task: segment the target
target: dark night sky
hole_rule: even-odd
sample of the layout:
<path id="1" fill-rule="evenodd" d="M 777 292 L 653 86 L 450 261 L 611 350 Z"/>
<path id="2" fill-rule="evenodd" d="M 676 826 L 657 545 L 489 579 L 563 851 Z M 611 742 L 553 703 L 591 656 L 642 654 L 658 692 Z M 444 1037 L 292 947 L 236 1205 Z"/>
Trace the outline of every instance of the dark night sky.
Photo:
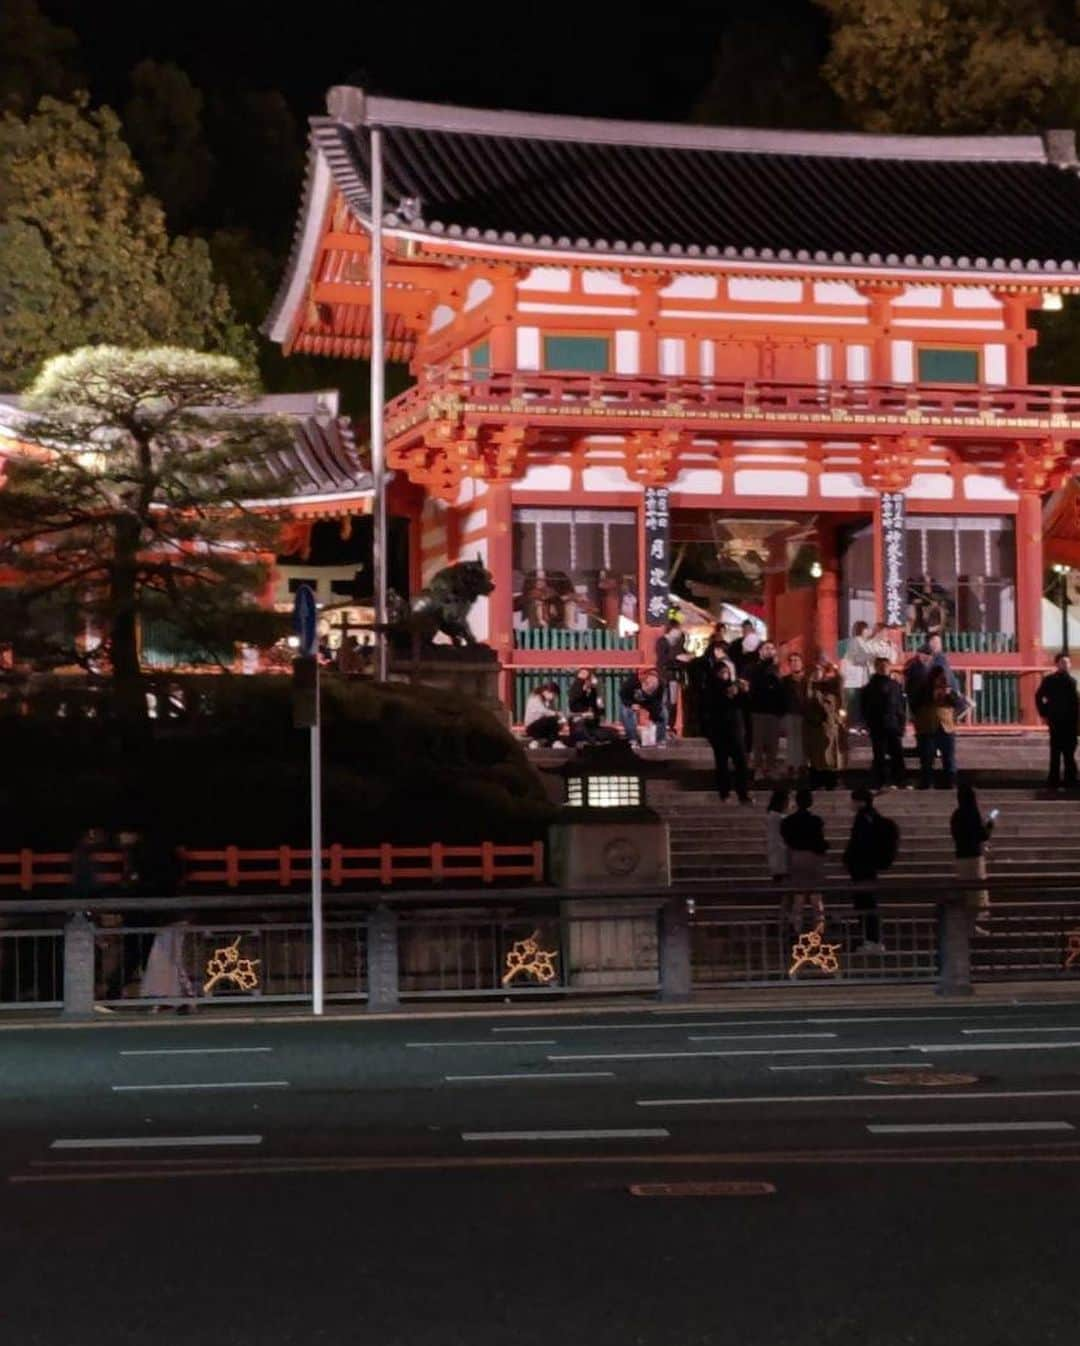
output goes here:
<path id="1" fill-rule="evenodd" d="M 324 90 L 335 82 L 361 82 L 385 94 L 491 106 L 678 120 L 686 118 L 710 78 L 716 45 L 735 24 L 755 23 L 783 34 L 790 21 L 824 31 L 824 22 L 808 0 L 669 0 L 640 6 L 586 3 L 406 4 L 377 0 L 280 6 L 185 0 L 173 5 L 135 6 L 83 0 L 42 0 L 45 13 L 78 33 L 96 97 L 117 105 L 125 98 L 127 72 L 143 57 L 176 61 L 208 92 L 238 84 L 283 90 L 300 116 L 322 111 Z"/>

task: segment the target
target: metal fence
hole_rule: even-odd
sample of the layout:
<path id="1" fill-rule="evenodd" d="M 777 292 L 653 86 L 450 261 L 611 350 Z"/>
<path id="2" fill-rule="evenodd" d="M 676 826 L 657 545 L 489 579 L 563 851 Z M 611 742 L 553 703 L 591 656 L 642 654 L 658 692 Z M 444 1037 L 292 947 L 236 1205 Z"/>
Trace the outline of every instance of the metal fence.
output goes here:
<path id="1" fill-rule="evenodd" d="M 0 1009 L 24 1007 L 59 1007 L 63 1000 L 63 930 L 27 925 L 23 928 L 0 927 Z"/>

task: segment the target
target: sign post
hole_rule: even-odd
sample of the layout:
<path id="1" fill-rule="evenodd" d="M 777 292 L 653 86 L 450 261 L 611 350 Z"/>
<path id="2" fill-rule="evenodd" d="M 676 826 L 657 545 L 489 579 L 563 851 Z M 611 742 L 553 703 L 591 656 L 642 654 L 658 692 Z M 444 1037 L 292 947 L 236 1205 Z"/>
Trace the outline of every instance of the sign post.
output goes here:
<path id="1" fill-rule="evenodd" d="M 886 627 L 894 630 L 904 627 L 906 622 L 906 508 L 904 495 L 900 492 L 883 492 L 880 498 L 883 592 L 883 620 Z"/>
<path id="2" fill-rule="evenodd" d="M 324 1006 L 324 940 L 323 936 L 321 750 L 319 679 L 317 652 L 317 606 L 314 593 L 309 585 L 300 585 L 294 603 L 294 629 L 299 642 L 298 656 L 294 664 L 294 722 L 297 727 L 308 727 L 310 736 L 312 966 L 312 1007 L 314 1015 L 322 1015 Z"/>
<path id="3" fill-rule="evenodd" d="M 644 624 L 648 627 L 663 627 L 668 622 L 670 603 L 669 493 L 666 487 L 648 487 L 644 494 L 644 527 L 646 559 Z"/>

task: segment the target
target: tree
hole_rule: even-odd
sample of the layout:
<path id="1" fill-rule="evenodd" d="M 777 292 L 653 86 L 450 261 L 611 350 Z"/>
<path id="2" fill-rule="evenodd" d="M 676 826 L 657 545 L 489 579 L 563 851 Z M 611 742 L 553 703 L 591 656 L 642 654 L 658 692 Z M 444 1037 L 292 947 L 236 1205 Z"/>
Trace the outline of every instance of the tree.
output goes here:
<path id="1" fill-rule="evenodd" d="M 1080 27 L 1074 5 L 1060 0 L 816 0 L 833 18 L 832 44 L 823 72 L 854 124 L 867 131 L 910 133 L 962 133 L 1013 132 L 1076 124 L 1080 117 Z"/>
<path id="2" fill-rule="evenodd" d="M 6 0 L 0 8 L 0 112 L 26 113 L 45 95 L 71 96 L 79 86 L 82 78 L 77 63 L 78 39 L 72 31 L 54 23 L 44 15 L 35 0 Z"/>
<path id="3" fill-rule="evenodd" d="M 189 228 L 210 190 L 213 160 L 204 139 L 203 116 L 203 96 L 184 71 L 174 64 L 143 60 L 131 72 L 132 95 L 124 110 L 124 123 L 127 139 L 144 173 L 151 191 L 162 203 L 172 228 Z"/>
<path id="4" fill-rule="evenodd" d="M 92 670 L 110 669 L 120 718 L 135 723 L 145 716 L 139 657 L 139 624 L 165 619 L 210 662 L 216 651 L 265 631 L 274 619 L 252 601 L 265 582 L 280 524 L 257 503 L 289 493 L 289 474 L 271 474 L 266 464 L 290 443 L 286 424 L 249 411 L 256 389 L 251 374 L 235 359 L 168 347 L 136 350 L 102 346 L 82 349 L 49 361 L 26 396 L 30 417 L 19 436 L 40 450 L 9 460 L 7 484 L 0 492 L 0 564 L 15 568 L 22 580 L 7 606 L 8 639 L 35 632 L 38 660 L 77 661 Z M 49 625 L 58 608 L 77 615 L 77 629 L 97 636 L 81 648 Z"/>
<path id="5" fill-rule="evenodd" d="M 235 319 L 226 289 L 215 281 L 206 243 L 185 237 L 170 240 L 159 203 L 145 191 L 139 170 L 120 134 L 120 122 L 109 109 L 89 111 L 85 95 L 69 103 L 45 98 L 26 120 L 9 115 L 0 120 L 0 389 L 25 387 L 49 357 L 87 344 L 110 343 L 127 345 L 182 344 L 252 359 L 252 337 Z"/>

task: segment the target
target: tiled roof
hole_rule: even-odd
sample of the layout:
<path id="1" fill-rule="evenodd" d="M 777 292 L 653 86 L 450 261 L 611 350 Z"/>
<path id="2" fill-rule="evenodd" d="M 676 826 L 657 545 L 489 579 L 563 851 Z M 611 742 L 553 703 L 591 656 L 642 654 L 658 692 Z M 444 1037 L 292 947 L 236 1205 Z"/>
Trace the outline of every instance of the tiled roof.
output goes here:
<path id="1" fill-rule="evenodd" d="M 635 254 L 1012 271 L 1074 271 L 1080 263 L 1080 182 L 1072 138 L 1065 132 L 1039 136 L 942 138 L 777 132 L 595 121 L 434 107 L 363 97 L 357 90 L 334 90 L 330 102 L 339 115 L 313 120 L 313 147 L 326 157 L 332 176 L 360 216 L 370 215 L 367 125 L 384 124 L 387 223 L 433 235 L 531 247 Z"/>

